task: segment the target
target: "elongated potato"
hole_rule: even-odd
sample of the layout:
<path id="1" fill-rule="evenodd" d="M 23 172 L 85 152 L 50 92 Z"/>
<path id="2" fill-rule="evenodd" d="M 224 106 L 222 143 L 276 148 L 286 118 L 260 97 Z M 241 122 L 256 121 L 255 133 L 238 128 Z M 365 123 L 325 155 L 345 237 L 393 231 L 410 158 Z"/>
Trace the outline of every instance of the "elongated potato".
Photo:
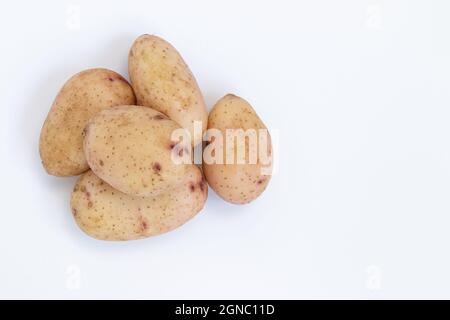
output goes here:
<path id="1" fill-rule="evenodd" d="M 137 106 L 120 106 L 104 110 L 91 119 L 86 127 L 84 147 L 87 161 L 93 172 L 103 180 L 123 193 L 136 196 L 155 196 L 181 183 L 188 169 L 192 164 L 175 163 L 172 158 L 173 152 L 176 142 L 171 139 L 172 132 L 180 128 L 179 125 L 160 112 L 147 107 Z M 180 151 L 191 154 L 191 146 L 188 141 L 186 147 Z"/>
<path id="2" fill-rule="evenodd" d="M 208 133 L 212 133 L 209 137 L 211 141 L 204 149 L 203 171 L 208 182 L 215 192 L 226 201 L 237 204 L 244 204 L 253 201 L 264 191 L 270 180 L 272 169 L 272 150 L 271 139 L 266 127 L 248 102 L 237 96 L 229 94 L 218 101 L 209 114 L 208 125 Z M 212 129 L 216 130 L 218 134 L 214 133 Z M 238 144 L 239 138 L 242 143 Z"/>
<path id="3" fill-rule="evenodd" d="M 207 112 L 202 94 L 192 73 L 178 52 L 171 44 L 156 36 L 150 35 L 141 35 L 134 43 L 129 54 L 129 73 L 132 85 L 136 95 L 138 105 L 148 106 L 162 112 L 178 123 L 190 132 L 194 146 L 201 142 L 203 132 L 206 128 L 207 124 Z M 194 136 L 194 121 L 201 121 L 201 130 Z"/>
<path id="4" fill-rule="evenodd" d="M 57 176 L 71 176 L 80 174 L 89 169 L 83 150 L 83 131 L 88 120 L 101 110 L 114 106 L 128 104 L 135 104 L 135 98 L 132 88 L 124 78 L 115 72 L 105 69 L 91 69 L 79 73 L 68 80 L 58 94 L 51 108 L 41 131 L 39 149 L 42 162 L 44 167 L 49 174 Z"/>
<path id="5" fill-rule="evenodd" d="M 102 240 L 133 240 L 158 235 L 172 230 L 180 226 L 196 215 L 203 207 L 207 197 L 207 184 L 203 179 L 201 171 L 195 166 L 190 166 L 182 184 L 172 190 L 155 197 L 136 197 L 124 194 L 108 185 L 90 171 L 81 176 L 74 188 L 71 199 L 71 206 L 73 215 L 80 228 L 91 237 Z"/>

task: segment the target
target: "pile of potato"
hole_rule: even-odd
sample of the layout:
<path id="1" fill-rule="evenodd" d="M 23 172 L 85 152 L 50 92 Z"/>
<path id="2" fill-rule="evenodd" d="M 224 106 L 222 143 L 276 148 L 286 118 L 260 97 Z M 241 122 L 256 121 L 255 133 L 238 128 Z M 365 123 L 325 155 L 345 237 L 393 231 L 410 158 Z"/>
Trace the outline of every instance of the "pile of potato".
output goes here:
<path id="1" fill-rule="evenodd" d="M 208 183 L 220 197 L 232 203 L 243 204 L 252 201 L 262 193 L 269 182 L 270 174 L 261 174 L 262 163 L 259 158 L 252 164 L 228 163 L 204 163 L 200 166 L 190 161 L 174 161 L 174 157 L 193 159 L 193 147 L 207 148 L 207 129 L 215 129 L 224 134 L 229 128 L 252 129 L 267 129 L 250 105 L 244 100 L 234 95 L 227 95 L 217 102 L 208 116 L 203 96 L 193 75 L 176 49 L 163 39 L 152 35 L 141 35 L 132 45 L 128 59 L 131 84 L 123 77 L 114 71 L 99 68 L 82 71 L 68 80 L 58 94 L 51 108 L 41 131 L 39 150 L 43 166 L 49 174 L 60 177 L 81 175 L 74 188 L 71 198 L 72 214 L 81 229 L 94 238 L 104 240 L 133 240 L 161 234 L 179 227 L 197 214 L 204 206 L 208 193 Z M 190 141 L 174 140 L 173 132 L 183 128 L 189 133 Z M 271 158 L 271 144 L 269 135 L 268 151 Z M 195 123 L 200 123 L 200 132 L 195 130 Z"/>

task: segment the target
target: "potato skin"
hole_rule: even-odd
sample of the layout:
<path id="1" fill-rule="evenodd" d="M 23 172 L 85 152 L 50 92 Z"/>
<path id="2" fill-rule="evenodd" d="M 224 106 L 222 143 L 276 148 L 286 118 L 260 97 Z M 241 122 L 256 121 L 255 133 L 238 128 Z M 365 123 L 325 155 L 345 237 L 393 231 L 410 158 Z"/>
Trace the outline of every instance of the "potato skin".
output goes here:
<path id="1" fill-rule="evenodd" d="M 175 143 L 171 139 L 171 135 L 174 130 L 180 129 L 179 125 L 160 112 L 147 107 L 137 106 L 120 106 L 104 110 L 91 119 L 86 127 L 85 134 L 84 148 L 87 161 L 92 171 L 103 180 L 119 191 L 134 196 L 155 196 L 181 183 L 183 178 L 191 164 L 177 164 L 172 161 L 172 154 Z M 184 152 L 192 154 L 189 142 L 188 141 Z"/>
<path id="2" fill-rule="evenodd" d="M 225 136 L 227 129 L 253 129 L 258 130 L 267 128 L 247 101 L 232 94 L 228 94 L 218 101 L 210 112 L 208 120 L 208 129 L 219 129 L 224 138 L 224 152 L 223 164 L 209 164 L 203 161 L 203 169 L 207 182 L 216 193 L 222 198 L 230 203 L 239 204 L 245 204 L 250 202 L 257 198 L 266 188 L 270 180 L 271 176 L 261 172 L 263 166 L 271 172 L 271 166 L 262 164 L 259 156 L 256 164 L 237 164 L 236 159 L 234 163 L 226 164 L 226 149 L 230 150 L 236 143 L 232 145 L 227 145 Z M 272 161 L 272 146 L 270 136 L 268 134 L 268 156 Z M 246 153 L 248 153 L 248 143 L 246 143 Z"/>
<path id="3" fill-rule="evenodd" d="M 168 42 L 154 35 L 142 35 L 134 42 L 129 53 L 129 73 L 132 85 L 137 97 L 137 104 L 150 107 L 163 113 L 189 131 L 193 140 L 193 146 L 201 142 L 202 135 L 198 135 L 194 137 L 193 121 L 202 121 L 202 133 L 206 129 L 208 116 L 203 96 L 191 71 L 175 48 Z"/>
<path id="4" fill-rule="evenodd" d="M 50 110 L 42 128 L 40 137 L 39 150 L 43 166 L 49 174 L 57 176 L 69 176 L 78 175 L 89 169 L 83 150 L 83 131 L 88 120 L 99 111 L 113 106 L 127 104 L 135 104 L 135 95 L 129 83 L 115 71 L 98 68 L 83 71 L 75 75 L 67 81 L 58 94 Z"/>
<path id="5" fill-rule="evenodd" d="M 195 166 L 190 166 L 182 184 L 170 191 L 155 197 L 136 197 L 124 194 L 105 183 L 90 170 L 81 176 L 74 188 L 71 198 L 71 205 L 72 213 L 78 226 L 88 235 L 99 240 L 109 240 L 120 241 L 140 239 L 165 233 L 180 226 L 192 218 L 202 209 L 207 198 L 207 186 L 199 169 Z"/>

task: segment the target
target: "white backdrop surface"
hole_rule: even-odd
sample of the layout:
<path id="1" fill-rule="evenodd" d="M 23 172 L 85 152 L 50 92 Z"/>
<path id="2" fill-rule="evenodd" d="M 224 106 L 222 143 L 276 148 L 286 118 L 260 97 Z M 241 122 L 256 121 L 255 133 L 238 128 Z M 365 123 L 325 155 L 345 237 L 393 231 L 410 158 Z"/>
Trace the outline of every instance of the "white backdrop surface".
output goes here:
<path id="1" fill-rule="evenodd" d="M 241 1 L 10 1 L 1 5 L 0 26 L 2 49 L 0 55 L 0 134 L 1 195 L 0 210 L 0 298 L 211 298 L 450 298 L 450 143 L 450 26 L 448 1 L 379 0 Z M 209 106 L 229 91 L 248 99 L 269 128 L 279 131 L 279 167 L 264 195 L 248 206 L 226 204 L 211 191 L 205 209 L 185 226 L 169 234 L 136 242 L 114 243 L 96 241 L 81 233 L 70 215 L 69 200 L 75 178 L 57 178 L 46 175 L 40 163 L 38 152 L 39 131 L 54 97 L 64 82 L 78 71 L 93 67 L 106 67 L 127 75 L 127 53 L 134 39 L 144 32 L 164 37 L 179 50 L 195 74 Z"/>

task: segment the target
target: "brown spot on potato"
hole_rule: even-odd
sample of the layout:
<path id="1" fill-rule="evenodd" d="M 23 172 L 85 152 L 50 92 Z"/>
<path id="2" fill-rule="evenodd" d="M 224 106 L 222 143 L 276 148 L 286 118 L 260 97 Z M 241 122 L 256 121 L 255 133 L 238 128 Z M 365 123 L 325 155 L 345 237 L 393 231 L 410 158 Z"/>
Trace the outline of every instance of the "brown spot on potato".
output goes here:
<path id="1" fill-rule="evenodd" d="M 139 218 L 138 232 L 140 233 L 144 233 L 148 230 L 149 226 L 149 224 L 145 218 L 144 216 L 140 215 Z"/>
<path id="2" fill-rule="evenodd" d="M 204 192 L 206 188 L 206 184 L 203 178 L 199 183 L 199 187 L 202 192 Z"/>
<path id="3" fill-rule="evenodd" d="M 74 217 L 76 217 L 78 212 L 77 213 L 77 209 L 73 208 L 72 209 L 72 213 Z"/>
<path id="4" fill-rule="evenodd" d="M 112 82 L 115 80 L 111 77 L 108 77 L 107 79 Z"/>
<path id="5" fill-rule="evenodd" d="M 92 208 L 93 204 L 92 201 L 89 201 L 88 204 L 88 208 Z"/>
<path id="6" fill-rule="evenodd" d="M 191 182 L 189 185 L 189 188 L 191 192 L 194 192 L 195 190 L 195 184 Z"/>
<path id="7" fill-rule="evenodd" d="M 100 166 L 104 166 L 104 164 L 103 160 L 100 160 L 99 162 Z"/>
<path id="8" fill-rule="evenodd" d="M 162 168 L 160 164 L 161 163 L 155 162 L 152 167 L 153 171 L 157 174 L 159 174 Z"/>
<path id="9" fill-rule="evenodd" d="M 157 114 L 159 115 L 156 115 L 152 118 L 155 120 L 162 120 L 167 119 L 167 117 L 161 114 Z"/>

